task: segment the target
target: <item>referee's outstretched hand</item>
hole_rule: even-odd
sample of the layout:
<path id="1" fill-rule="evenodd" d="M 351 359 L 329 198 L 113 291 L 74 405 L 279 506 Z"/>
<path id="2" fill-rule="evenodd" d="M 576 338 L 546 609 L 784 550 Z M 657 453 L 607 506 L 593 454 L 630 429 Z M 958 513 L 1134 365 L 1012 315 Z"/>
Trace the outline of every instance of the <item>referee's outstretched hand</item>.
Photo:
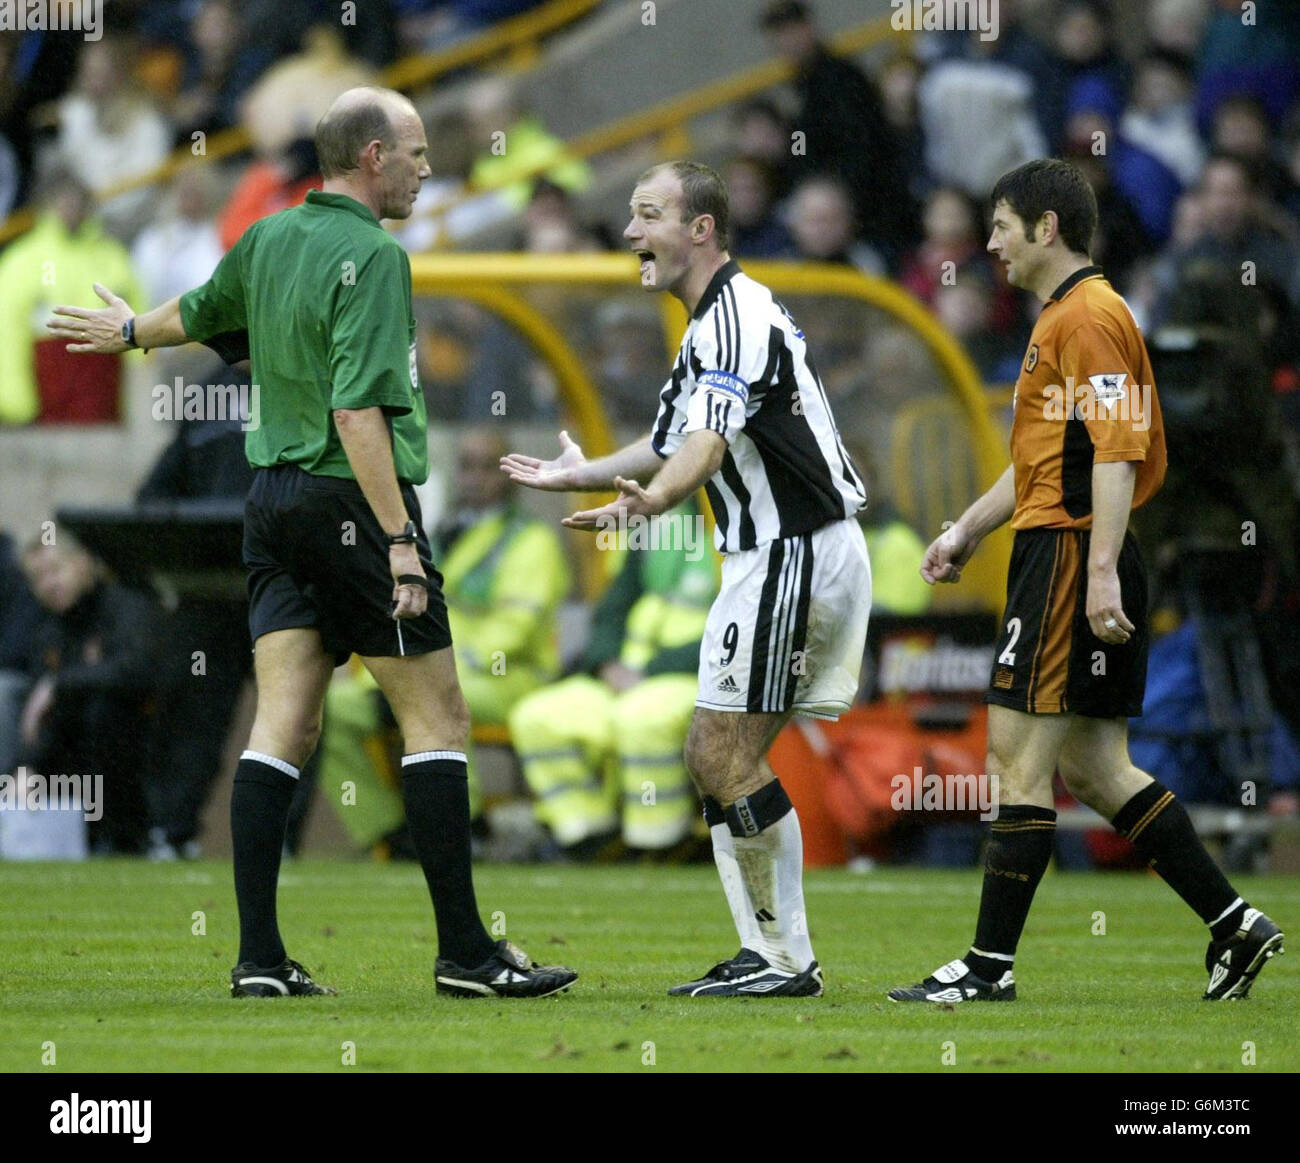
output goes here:
<path id="1" fill-rule="evenodd" d="M 570 439 L 566 430 L 558 434 L 562 453 L 553 460 L 545 461 L 518 453 L 511 453 L 501 458 L 500 467 L 512 481 L 530 488 L 551 491 L 574 491 L 579 487 L 572 471 L 587 462 L 580 447 Z"/>
<path id="2" fill-rule="evenodd" d="M 389 564 L 394 583 L 391 600 L 394 604 L 393 619 L 409 619 L 421 616 L 427 608 L 428 592 L 427 587 L 416 583 L 398 581 L 403 575 L 424 577 L 424 570 L 420 562 L 416 546 L 409 544 L 397 544 L 389 548 Z"/>
<path id="3" fill-rule="evenodd" d="M 135 313 L 126 302 L 102 285 L 96 283 L 92 285 L 96 293 L 108 306 L 100 309 L 92 309 L 61 305 L 52 307 L 53 317 L 46 322 L 47 330 L 55 337 L 77 341 L 66 344 L 66 350 L 73 353 L 98 353 L 109 354 L 127 351 L 129 346 L 122 337 L 122 327 Z"/>
<path id="4" fill-rule="evenodd" d="M 961 579 L 961 567 L 969 560 L 977 545 L 976 541 L 969 537 L 954 524 L 943 531 L 927 548 L 920 570 L 921 576 L 931 586 L 937 582 L 955 583 Z"/>

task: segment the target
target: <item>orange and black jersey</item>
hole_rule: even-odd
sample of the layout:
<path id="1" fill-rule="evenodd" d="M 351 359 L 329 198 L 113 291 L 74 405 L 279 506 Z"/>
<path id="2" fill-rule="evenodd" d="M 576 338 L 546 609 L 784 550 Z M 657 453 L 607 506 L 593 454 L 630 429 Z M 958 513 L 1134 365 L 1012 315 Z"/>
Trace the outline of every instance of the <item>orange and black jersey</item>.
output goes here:
<path id="1" fill-rule="evenodd" d="M 1015 482 L 1015 508 L 1011 523 L 1014 530 L 1042 527 L 1088 530 L 1092 522 L 1091 476 L 1094 462 L 1139 461 L 1132 505 L 1135 510 L 1157 492 L 1165 478 L 1166 456 L 1163 428 L 1149 355 L 1130 309 L 1094 265 L 1073 273 L 1053 292 L 1036 321 L 1015 390 L 1011 448 Z"/>

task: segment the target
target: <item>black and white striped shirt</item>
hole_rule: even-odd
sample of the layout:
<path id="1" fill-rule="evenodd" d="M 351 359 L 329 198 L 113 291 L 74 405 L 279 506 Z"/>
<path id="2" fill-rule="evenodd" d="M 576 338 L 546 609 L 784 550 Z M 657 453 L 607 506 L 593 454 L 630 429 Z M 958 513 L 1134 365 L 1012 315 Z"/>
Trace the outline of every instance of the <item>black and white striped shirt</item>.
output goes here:
<path id="1" fill-rule="evenodd" d="M 689 434 L 706 428 L 724 437 L 729 446 L 719 470 L 705 485 L 715 519 L 717 548 L 724 553 L 749 550 L 774 540 L 802 534 L 856 514 L 867 504 L 864 483 L 846 453 L 802 331 L 768 289 L 744 274 L 732 259 L 715 274 L 689 322 L 670 379 L 663 388 L 652 440 L 654 451 L 665 459 L 679 449 Z"/>

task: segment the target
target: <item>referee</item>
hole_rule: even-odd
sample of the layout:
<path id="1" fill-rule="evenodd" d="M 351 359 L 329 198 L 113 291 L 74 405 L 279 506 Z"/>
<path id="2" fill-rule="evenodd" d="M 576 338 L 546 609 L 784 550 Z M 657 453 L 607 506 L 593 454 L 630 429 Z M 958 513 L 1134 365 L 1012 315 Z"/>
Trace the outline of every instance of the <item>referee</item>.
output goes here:
<path id="1" fill-rule="evenodd" d="M 479 919 L 472 881 L 465 749 L 470 717 L 457 680 L 440 575 L 433 566 L 413 487 L 429 476 L 426 409 L 417 378 L 409 260 L 379 221 L 406 218 L 429 171 L 425 131 L 411 102 L 389 89 L 357 88 L 340 95 L 316 128 L 316 147 L 324 182 L 303 204 L 252 224 L 204 285 L 136 318 L 123 300 L 96 284 L 102 310 L 56 307 L 48 328 L 75 352 L 111 352 L 203 341 L 229 360 L 249 358 L 259 391 L 245 448 L 255 476 L 246 503 L 243 557 L 248 571 L 258 702 L 250 739 L 236 770 L 231 812 L 241 951 L 230 981 L 233 997 L 332 994 L 286 954 L 276 918 L 276 890 L 287 811 L 298 774 L 319 739 L 324 695 L 334 667 L 358 653 L 391 704 L 403 736 L 403 787 L 409 826 L 433 900 L 438 932 L 437 991 L 455 996 L 540 997 L 566 988 L 578 975 L 566 968 L 536 966 L 516 945 L 491 939 Z"/>
<path id="2" fill-rule="evenodd" d="M 1204 848 L 1185 810 L 1165 787 L 1130 762 L 1126 719 L 1141 714 L 1147 666 L 1147 581 L 1137 543 L 1127 529 L 1130 513 L 1154 495 L 1163 481 L 1166 461 L 1163 429 L 1149 356 L 1133 315 L 1088 256 L 1098 216 L 1094 194 L 1080 171 L 1069 162 L 1049 158 L 1030 162 L 1000 177 L 991 195 L 992 233 L 987 248 L 1006 265 L 1008 281 L 1044 300 L 1015 389 L 1010 469 L 927 549 L 921 572 L 927 582 L 955 582 L 983 537 L 1009 519 L 1015 534 L 1007 586 L 1007 603 L 988 690 L 988 773 L 998 779 L 999 813 L 991 828 L 974 943 L 965 956 L 939 967 L 920 983 L 888 992 L 894 1002 L 1014 1001 L 1013 959 L 1035 892 L 1051 857 L 1056 824 L 1051 781 L 1057 768 L 1071 794 L 1109 820 L 1209 928 L 1206 1001 L 1245 997 L 1265 962 L 1282 949 L 1283 935 L 1270 919 L 1239 896 Z"/>

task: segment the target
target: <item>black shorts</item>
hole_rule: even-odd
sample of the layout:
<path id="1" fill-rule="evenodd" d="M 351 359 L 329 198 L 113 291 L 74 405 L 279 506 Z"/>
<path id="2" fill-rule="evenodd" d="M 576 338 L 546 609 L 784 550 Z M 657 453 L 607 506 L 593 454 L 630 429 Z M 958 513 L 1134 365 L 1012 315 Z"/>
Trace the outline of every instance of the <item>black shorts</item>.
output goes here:
<path id="1" fill-rule="evenodd" d="M 377 657 L 425 654 L 452 645 L 440 574 L 434 569 L 417 499 L 411 485 L 400 486 L 407 512 L 420 529 L 417 546 L 423 570 L 434 587 L 429 593 L 426 613 L 417 618 L 396 620 L 392 617 L 392 578 L 384 535 L 356 481 L 308 474 L 292 464 L 257 469 L 246 501 L 243 558 L 249 573 L 251 639 L 281 629 L 316 628 L 326 649 L 341 665 L 350 654 Z"/>
<path id="2" fill-rule="evenodd" d="M 1093 634 L 1085 612 L 1090 531 L 1037 528 L 1016 531 L 1009 569 L 1006 606 L 985 701 L 1031 714 L 1074 713 L 1097 718 L 1133 717 L 1142 713 L 1149 647 L 1147 578 L 1140 553 L 1131 532 L 1125 535 L 1118 563 L 1122 609 L 1135 629 L 1123 645 L 1107 644 Z"/>

